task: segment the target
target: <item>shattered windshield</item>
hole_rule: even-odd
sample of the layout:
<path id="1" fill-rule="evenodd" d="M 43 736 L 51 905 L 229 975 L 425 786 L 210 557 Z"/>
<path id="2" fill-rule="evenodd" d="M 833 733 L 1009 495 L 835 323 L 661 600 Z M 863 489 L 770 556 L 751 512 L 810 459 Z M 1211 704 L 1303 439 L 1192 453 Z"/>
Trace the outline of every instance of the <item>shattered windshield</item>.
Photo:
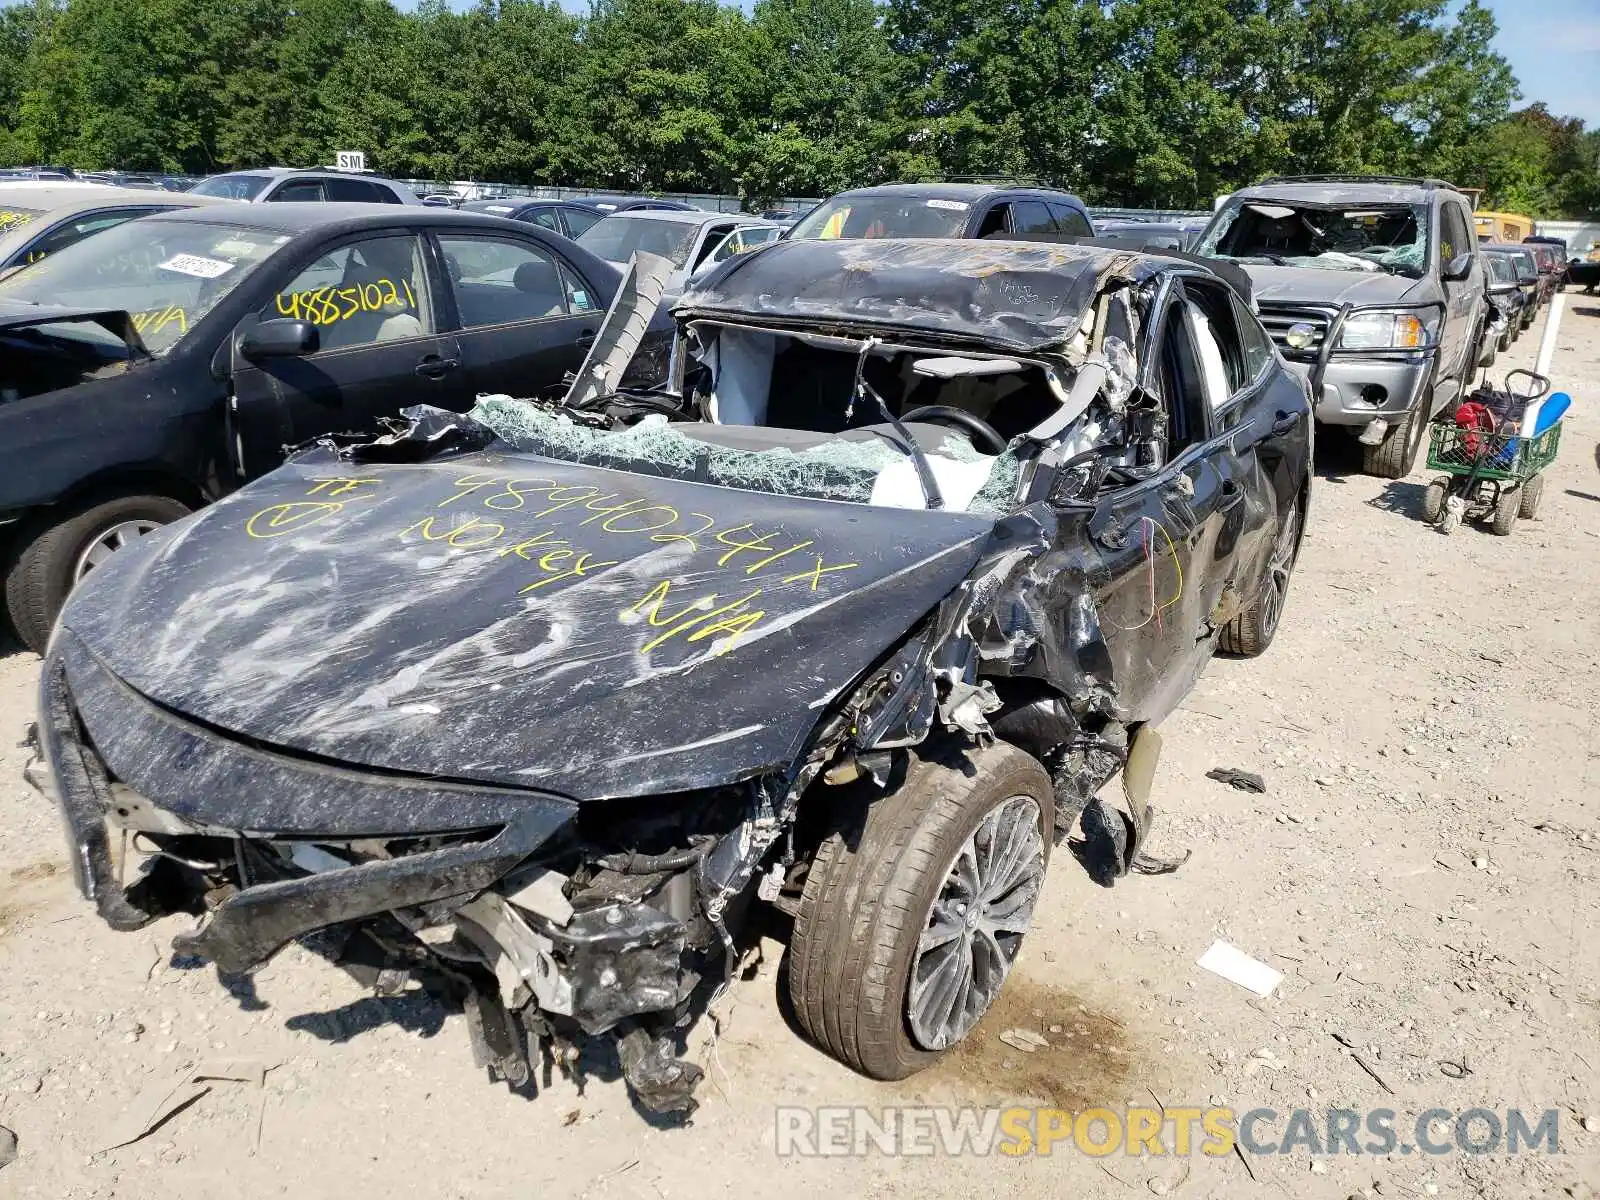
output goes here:
<path id="1" fill-rule="evenodd" d="M 612 430 L 587 425 L 537 403 L 504 396 L 484 396 L 471 416 L 519 450 L 559 460 L 641 474 L 697 481 L 735 489 L 902 508 L 925 506 L 908 456 L 889 435 L 818 439 L 809 445 L 731 445 L 716 439 L 716 427 L 692 422 L 669 423 L 664 415 L 649 415 L 633 426 Z M 1016 456 L 985 457 L 955 434 L 936 437 L 926 455 L 948 510 L 997 515 L 1008 511 L 1021 466 Z"/>
<path id="2" fill-rule="evenodd" d="M 966 201 L 941 198 L 922 198 L 899 195 L 850 195 L 846 194 L 820 205 L 794 226 L 790 240 L 852 238 L 955 238 L 961 235 L 967 222 L 970 206 Z"/>
<path id="3" fill-rule="evenodd" d="M 570 407 L 500 396 L 480 397 L 472 418 L 520 450 L 566 461 L 745 490 L 876 505 L 992 514 L 1009 511 L 1020 475 L 1023 436 L 1061 409 L 1060 383 L 1042 364 L 974 352 L 962 357 L 931 350 L 699 321 L 689 339 L 681 411 L 697 419 L 668 421 L 659 411 L 626 428 L 612 428 L 583 402 Z"/>
<path id="4" fill-rule="evenodd" d="M 682 267 L 687 262 L 698 228 L 696 224 L 625 213 L 608 216 L 597 222 L 576 239 L 579 244 L 602 259 L 615 263 L 626 263 L 637 251 L 653 254 L 669 260 L 676 267 Z"/>
<path id="5" fill-rule="evenodd" d="M 1428 256 L 1429 214 L 1426 205 L 1393 204 L 1332 206 L 1281 203 L 1274 201 L 1235 201 L 1222 210 L 1196 248 L 1196 253 L 1243 262 L 1365 272 L 1383 271 L 1414 278 L 1422 276 Z"/>
<path id="6" fill-rule="evenodd" d="M 140 221 L 128 221 L 63 249 L 24 268 L 0 282 L 0 297 L 35 304 L 127 310 L 150 353 L 158 355 L 170 349 L 200 318 L 226 296 L 261 262 L 289 240 L 289 235 L 275 231 L 197 222 Z"/>

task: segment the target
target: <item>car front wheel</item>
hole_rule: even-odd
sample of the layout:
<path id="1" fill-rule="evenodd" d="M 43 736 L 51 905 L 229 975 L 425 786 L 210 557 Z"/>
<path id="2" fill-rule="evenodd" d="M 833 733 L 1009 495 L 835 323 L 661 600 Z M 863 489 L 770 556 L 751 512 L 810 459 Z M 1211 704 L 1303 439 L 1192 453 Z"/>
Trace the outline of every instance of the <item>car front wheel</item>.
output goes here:
<path id="1" fill-rule="evenodd" d="M 900 1079 L 925 1068 L 967 1036 L 993 1004 L 1014 965 L 1043 882 L 1052 835 L 1053 803 L 1050 779 L 1037 760 L 1014 746 L 998 743 L 982 747 L 947 746 L 936 752 L 914 752 L 902 782 L 886 794 L 852 793 L 810 867 L 794 928 L 787 971 L 787 988 L 799 1024 L 815 1043 L 848 1066 L 877 1079 Z"/>
<path id="2" fill-rule="evenodd" d="M 1218 647 L 1225 653 L 1249 657 L 1260 655 L 1271 645 L 1280 621 L 1298 552 L 1301 520 L 1300 506 L 1297 500 L 1288 507 L 1279 526 L 1268 565 L 1254 600 L 1223 627 L 1220 633 Z"/>
<path id="3" fill-rule="evenodd" d="M 63 513 L 51 512 L 48 520 L 38 522 L 22 536 L 18 554 L 5 579 L 6 607 L 13 627 L 25 645 L 42 655 L 60 609 L 75 585 L 125 545 L 187 515 L 190 510 L 178 501 L 162 496 L 138 495 L 91 502 Z"/>
<path id="4" fill-rule="evenodd" d="M 1415 409 L 1399 424 L 1390 429 L 1384 439 L 1375 446 L 1363 446 L 1363 470 L 1365 474 L 1388 479 L 1400 479 L 1408 475 L 1414 465 L 1429 422 L 1429 414 L 1420 406 Z"/>

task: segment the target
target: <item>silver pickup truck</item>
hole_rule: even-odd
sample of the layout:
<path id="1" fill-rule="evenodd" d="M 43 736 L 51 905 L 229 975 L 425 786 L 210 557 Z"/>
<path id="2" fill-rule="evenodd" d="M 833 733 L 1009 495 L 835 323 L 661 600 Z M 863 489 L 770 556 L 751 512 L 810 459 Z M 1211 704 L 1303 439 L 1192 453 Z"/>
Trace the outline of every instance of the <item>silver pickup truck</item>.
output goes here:
<path id="1" fill-rule="evenodd" d="M 1202 233 L 1195 252 L 1235 262 L 1250 274 L 1259 315 L 1283 356 L 1308 382 L 1317 421 L 1358 432 L 1366 473 L 1398 479 L 1411 470 L 1431 419 L 1465 392 L 1486 346 L 1486 285 L 1467 196 L 1439 180 L 1331 175 L 1269 179 L 1228 196 Z"/>

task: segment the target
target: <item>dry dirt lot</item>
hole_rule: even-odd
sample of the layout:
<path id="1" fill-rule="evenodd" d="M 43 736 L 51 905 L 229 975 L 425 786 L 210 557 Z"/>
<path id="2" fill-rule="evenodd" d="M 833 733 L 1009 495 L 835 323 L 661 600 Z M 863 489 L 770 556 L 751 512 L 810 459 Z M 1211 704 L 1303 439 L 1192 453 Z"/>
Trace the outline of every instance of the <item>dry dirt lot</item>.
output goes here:
<path id="1" fill-rule="evenodd" d="M 1584 1197 L 1600 1193 L 1600 930 L 1600 755 L 1591 736 L 1600 712 L 1600 301 L 1570 294 L 1554 376 L 1576 398 L 1541 516 L 1503 539 L 1469 526 L 1446 538 L 1418 521 L 1424 475 L 1391 484 L 1360 476 L 1329 446 L 1279 644 L 1258 662 L 1217 661 L 1165 732 L 1155 853 L 1194 852 L 1178 873 L 1096 889 L 1067 854 L 1059 857 L 1008 993 L 968 1047 L 928 1074 L 892 1087 L 855 1077 L 797 1038 L 779 1010 L 777 943 L 719 1005 L 720 1037 L 701 1021 L 689 1050 L 708 1070 L 703 1106 L 689 1129 L 653 1129 L 631 1110 L 620 1082 L 593 1077 L 582 1094 L 559 1078 L 531 1101 L 488 1083 L 471 1063 L 463 1018 L 416 996 L 379 1001 L 310 952 L 292 947 L 231 993 L 208 968 L 170 957 L 178 917 L 138 934 L 114 934 L 74 895 L 56 817 L 20 779 L 24 752 L 13 747 L 31 713 L 38 660 L 9 648 L 0 654 L 0 1122 L 20 1137 L 20 1157 L 0 1172 L 0 1196 L 172 1198 L 379 1195 L 424 1198 L 937 1195 L 1287 1197 Z M 1042 1103 L 1072 1108 L 1154 1101 L 1295 1110 L 1393 1108 L 1399 1129 L 1425 1108 L 1559 1110 L 1559 1154 L 1335 1156 L 1089 1157 L 1066 1146 L 1047 1157 L 779 1158 L 774 1151 L 776 1106 Z M 187 1063 L 243 1057 L 270 1067 L 262 1089 L 225 1081 L 137 1143 L 102 1151 L 134 1096 Z M 1197 969 L 1195 959 L 1219 936 L 1284 971 L 1283 985 L 1266 1001 Z M 1245 794 L 1204 778 L 1217 765 L 1264 774 L 1266 794 Z M 1024 1056 L 996 1038 L 1018 1023 L 1046 1030 L 1052 1047 Z M 1543 321 L 1510 356 L 1531 362 Z"/>

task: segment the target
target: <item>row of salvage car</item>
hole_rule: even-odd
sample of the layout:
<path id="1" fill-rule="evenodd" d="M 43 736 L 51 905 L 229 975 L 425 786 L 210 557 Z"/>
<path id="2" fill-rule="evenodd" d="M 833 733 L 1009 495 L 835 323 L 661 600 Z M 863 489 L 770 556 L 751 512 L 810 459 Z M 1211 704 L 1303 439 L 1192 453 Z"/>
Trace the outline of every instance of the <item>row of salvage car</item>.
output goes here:
<path id="1" fill-rule="evenodd" d="M 142 471 L 81 492 L 7 591 L 24 636 L 45 651 L 29 778 L 61 808 L 80 887 L 114 928 L 131 930 L 178 911 L 201 918 L 175 945 L 240 973 L 308 933 L 354 973 L 384 988 L 407 976 L 465 1007 L 480 1063 L 519 1084 L 542 1043 L 564 1063 L 585 1037 L 614 1038 L 631 1093 L 654 1111 L 690 1111 L 698 1069 L 679 1057 L 688 1025 L 731 976 L 739 940 L 763 912 L 791 928 L 785 984 L 804 1032 L 845 1063 L 878 1079 L 912 1074 L 969 1035 L 1014 966 L 1052 854 L 1065 847 L 1100 883 L 1169 867 L 1146 853 L 1159 721 L 1177 706 L 1215 650 L 1256 655 L 1274 640 L 1309 509 L 1313 415 L 1306 385 L 1272 344 L 1238 271 L 1120 246 L 993 238 L 797 237 L 733 255 L 691 278 L 668 316 L 657 307 L 674 266 L 642 253 L 621 274 L 557 235 L 435 208 L 236 207 L 150 216 L 80 242 L 0 283 L 0 443 L 10 455 L 0 507 L 35 529 L 32 500 L 118 455 Z M 78 543 L 99 505 L 127 535 Z M 382 376 L 359 365 L 375 351 L 393 357 Z M 1124 805 L 1098 794 L 1121 771 Z M 93 419 L 59 414 L 92 396 Z"/>

